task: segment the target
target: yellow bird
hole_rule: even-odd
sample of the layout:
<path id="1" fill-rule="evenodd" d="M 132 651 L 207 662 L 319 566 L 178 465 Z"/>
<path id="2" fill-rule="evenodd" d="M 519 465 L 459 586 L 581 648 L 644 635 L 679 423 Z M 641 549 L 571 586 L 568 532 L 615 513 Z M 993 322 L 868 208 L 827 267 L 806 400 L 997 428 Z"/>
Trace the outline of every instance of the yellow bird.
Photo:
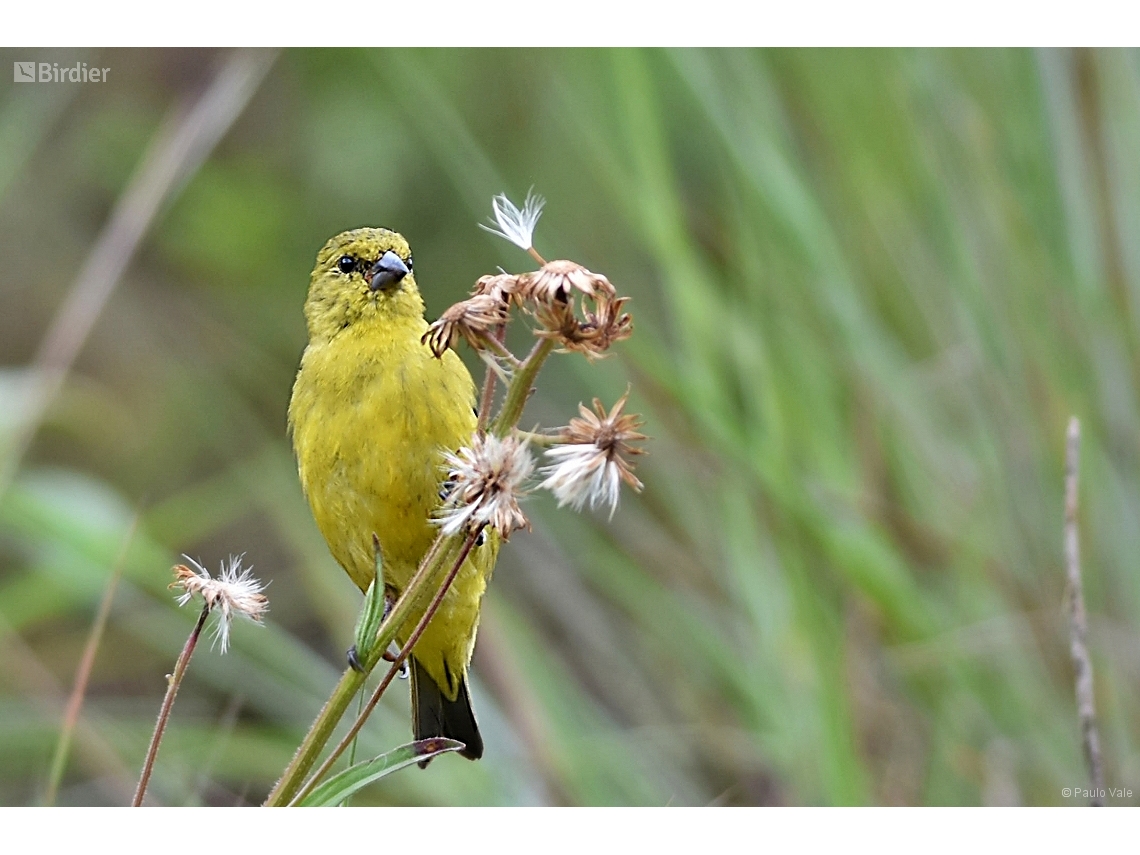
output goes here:
<path id="1" fill-rule="evenodd" d="M 414 275 L 411 249 L 402 235 L 382 228 L 360 228 L 334 236 L 318 253 L 304 309 L 309 336 L 292 393 L 288 418 L 302 486 L 331 553 L 363 592 L 374 578 L 373 532 L 380 540 L 386 594 L 399 596 L 439 531 L 430 518 L 440 504 L 443 452 L 469 445 L 476 426 L 474 381 L 460 359 L 450 350 L 437 359 L 420 339 L 428 328 Z M 489 537 L 470 554 L 410 657 L 414 737 L 445 736 L 466 744 L 461 754 L 473 760 L 482 756 L 483 746 L 471 706 L 467 678 L 479 617 L 480 603 L 497 556 L 498 537 Z M 412 616 L 396 639 L 402 646 L 423 612 Z"/>

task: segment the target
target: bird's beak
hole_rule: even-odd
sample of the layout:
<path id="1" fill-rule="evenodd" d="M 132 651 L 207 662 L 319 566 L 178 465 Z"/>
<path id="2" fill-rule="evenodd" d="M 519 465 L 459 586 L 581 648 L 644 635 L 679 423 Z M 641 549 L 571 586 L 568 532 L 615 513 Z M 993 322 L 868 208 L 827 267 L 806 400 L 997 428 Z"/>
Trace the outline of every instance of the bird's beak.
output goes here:
<path id="1" fill-rule="evenodd" d="M 368 274 L 370 278 L 370 287 L 371 291 L 386 290 L 398 283 L 409 273 L 409 269 L 395 253 L 389 250 L 385 252 L 371 268 Z"/>

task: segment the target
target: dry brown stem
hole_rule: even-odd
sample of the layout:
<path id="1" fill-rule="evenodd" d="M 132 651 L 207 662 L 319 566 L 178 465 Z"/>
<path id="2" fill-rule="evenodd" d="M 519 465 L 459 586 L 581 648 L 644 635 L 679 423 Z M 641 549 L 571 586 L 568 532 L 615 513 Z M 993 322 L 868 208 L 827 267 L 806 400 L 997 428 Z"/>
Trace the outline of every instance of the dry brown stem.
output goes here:
<path id="1" fill-rule="evenodd" d="M 1078 419 L 1074 417 L 1070 420 L 1067 436 L 1065 474 L 1065 506 L 1064 547 L 1070 610 L 1070 648 L 1075 674 L 1075 690 L 1084 752 L 1089 771 L 1092 796 L 1089 803 L 1095 806 L 1103 806 L 1104 779 L 1098 728 L 1096 723 L 1092 666 L 1087 645 L 1088 630 L 1081 576 L 1077 520 L 1080 428 Z"/>

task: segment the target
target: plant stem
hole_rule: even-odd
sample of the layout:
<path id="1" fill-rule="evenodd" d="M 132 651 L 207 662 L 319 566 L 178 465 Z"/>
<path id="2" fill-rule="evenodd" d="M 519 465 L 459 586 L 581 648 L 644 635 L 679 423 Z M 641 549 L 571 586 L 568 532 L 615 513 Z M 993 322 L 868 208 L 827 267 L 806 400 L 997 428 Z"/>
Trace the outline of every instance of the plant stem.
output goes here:
<path id="1" fill-rule="evenodd" d="M 290 763 L 265 801 L 265 806 L 282 806 L 289 803 L 316 762 L 355 694 L 379 661 L 400 628 L 427 597 L 429 591 L 437 586 L 448 560 L 458 548 L 461 535 L 457 533 L 449 536 L 439 535 L 415 574 L 378 630 L 376 642 L 361 663 L 363 670 L 357 671 L 350 667 L 345 672 L 313 723 Z"/>
<path id="2" fill-rule="evenodd" d="M 520 430 L 516 430 L 515 435 L 520 439 L 526 442 L 530 445 L 542 448 L 550 447 L 565 443 L 564 439 L 558 435 L 554 435 Z"/>
<path id="3" fill-rule="evenodd" d="M 486 366 L 484 380 L 478 406 L 476 433 L 484 430 L 489 422 L 491 410 L 494 402 L 495 372 L 491 370 L 490 366 Z M 496 337 L 501 333 L 505 335 L 505 326 L 495 332 Z"/>
<path id="4" fill-rule="evenodd" d="M 541 338 L 536 343 L 517 371 L 508 390 L 500 412 L 497 417 L 491 430 L 496 436 L 503 437 L 517 425 L 529 396 L 535 379 L 546 359 L 555 348 L 556 342 L 549 338 Z"/>
<path id="5" fill-rule="evenodd" d="M 173 673 L 169 679 L 167 691 L 154 730 L 132 804 L 134 808 L 142 805 L 157 754 L 171 711 L 175 698 L 211 608 L 207 604 L 203 609 L 180 654 Z"/>
<path id="6" fill-rule="evenodd" d="M 481 360 L 489 371 L 494 375 L 503 381 L 505 385 L 509 385 L 511 378 L 504 368 L 497 362 L 494 355 L 487 350 L 479 350 L 478 354 Z"/>
<path id="7" fill-rule="evenodd" d="M 69 755 L 72 740 L 82 707 L 94 662 L 109 616 L 115 592 L 124 567 L 128 550 L 138 526 L 140 514 L 136 513 L 128 528 L 116 559 L 95 619 L 88 636 L 64 715 L 61 730 L 53 758 L 43 802 L 45 806 L 52 806 L 56 800 Z"/>
<path id="8" fill-rule="evenodd" d="M 1082 739 L 1093 794 L 1089 803 L 1093 806 L 1103 806 L 1104 801 L 1100 794 L 1104 787 L 1104 777 L 1095 712 L 1092 664 L 1087 645 L 1087 618 L 1083 596 L 1077 523 L 1080 425 L 1075 417 L 1070 420 L 1067 438 L 1065 474 L 1065 511 L 1064 544 L 1070 607 L 1070 647 L 1075 673 L 1075 688 Z"/>
<path id="9" fill-rule="evenodd" d="M 456 558 L 451 569 L 398 655 L 350 729 L 322 764 L 288 804 L 292 806 L 298 804 L 320 781 L 347 747 L 352 743 L 384 693 L 407 658 L 441 604 L 443 599 L 474 545 L 481 527 L 468 535 L 460 552 Z"/>
<path id="10" fill-rule="evenodd" d="M 494 352 L 498 356 L 506 360 L 513 370 L 519 366 L 519 361 L 511 351 L 505 346 L 504 341 L 506 329 L 505 325 L 501 325 L 495 328 L 493 332 L 482 335 L 482 340 L 487 343 L 488 349 Z"/>

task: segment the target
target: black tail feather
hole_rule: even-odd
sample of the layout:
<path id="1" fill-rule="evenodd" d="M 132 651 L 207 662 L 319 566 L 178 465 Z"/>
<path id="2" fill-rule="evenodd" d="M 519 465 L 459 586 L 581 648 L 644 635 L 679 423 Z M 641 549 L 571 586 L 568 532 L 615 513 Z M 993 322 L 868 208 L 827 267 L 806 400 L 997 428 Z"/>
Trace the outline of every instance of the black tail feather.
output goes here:
<path id="1" fill-rule="evenodd" d="M 458 693 L 454 701 L 447 700 L 432 678 L 414 656 L 410 657 L 411 667 L 411 690 L 414 739 L 418 740 L 433 737 L 445 737 L 463 742 L 466 747 L 457 753 L 471 760 L 479 759 L 483 753 L 483 744 L 473 712 L 465 678 L 459 681 Z M 430 760 L 419 762 L 420 768 L 425 768 Z"/>

